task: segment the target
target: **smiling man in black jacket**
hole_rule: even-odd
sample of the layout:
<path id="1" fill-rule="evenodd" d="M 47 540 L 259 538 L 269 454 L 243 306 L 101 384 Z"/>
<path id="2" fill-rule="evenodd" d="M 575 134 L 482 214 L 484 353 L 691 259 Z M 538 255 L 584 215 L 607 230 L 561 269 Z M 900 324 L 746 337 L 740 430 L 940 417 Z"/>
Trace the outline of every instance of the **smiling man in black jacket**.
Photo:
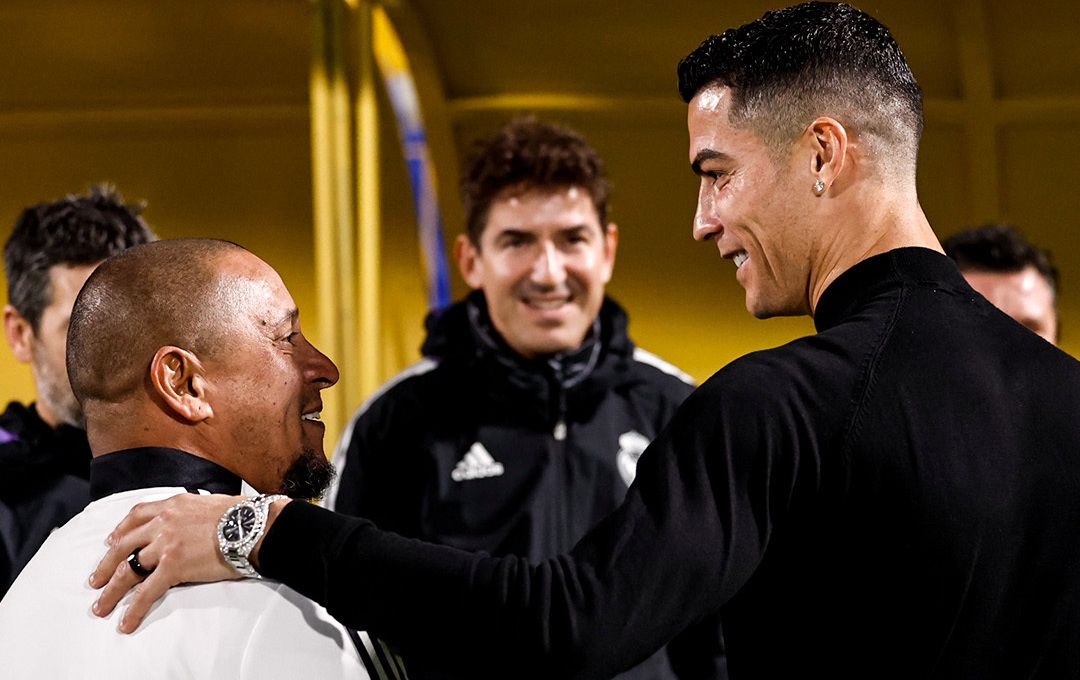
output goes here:
<path id="1" fill-rule="evenodd" d="M 427 658 L 483 678 L 605 678 L 649 654 L 688 624 L 720 610 L 732 678 L 1044 679 L 1080 677 L 1080 455 L 1080 363 L 1022 327 L 973 291 L 942 250 L 918 202 L 915 174 L 922 115 L 921 91 L 886 27 L 844 4 L 808 2 L 705 40 L 679 67 L 681 96 L 688 102 L 689 160 L 701 183 L 693 233 L 733 261 L 750 311 L 758 316 L 810 314 L 818 332 L 780 347 L 747 355 L 727 365 L 691 395 L 642 457 L 626 501 L 565 555 L 539 563 L 481 556 L 402 539 L 367 522 L 298 503 L 279 502 L 255 555 L 260 570 L 325 603 L 335 617 L 373 630 Z M 159 568 L 134 595 L 123 630 L 131 630 L 156 596 L 181 579 L 231 577 L 212 540 L 213 526 L 238 497 L 217 497 L 139 508 L 120 525 L 116 545 L 93 579 L 99 587 L 111 573 L 102 612 L 137 580 L 118 566 L 130 551 L 146 543 Z M 162 526 L 160 511 L 188 518 Z M 377 587 L 364 585 L 368 573 L 381 575 Z"/>
<path id="2" fill-rule="evenodd" d="M 593 526 L 620 504 L 634 478 L 638 458 L 694 387 L 688 375 L 635 345 L 627 334 L 628 314 L 604 292 L 614 269 L 618 230 L 608 217 L 609 186 L 601 158 L 579 133 L 528 118 L 511 121 L 490 138 L 479 142 L 462 175 L 467 230 L 454 249 L 465 281 L 475 289 L 465 300 L 428 316 L 423 360 L 390 381 L 354 415 L 334 456 L 340 474 L 328 497 L 328 506 L 342 513 L 369 518 L 382 528 L 412 537 L 469 550 L 541 560 L 566 552 Z M 715 621 L 689 634 L 622 677 L 645 680 L 725 678 L 721 639 Z M 413 663 L 409 673 L 414 679 L 445 677 Z"/>

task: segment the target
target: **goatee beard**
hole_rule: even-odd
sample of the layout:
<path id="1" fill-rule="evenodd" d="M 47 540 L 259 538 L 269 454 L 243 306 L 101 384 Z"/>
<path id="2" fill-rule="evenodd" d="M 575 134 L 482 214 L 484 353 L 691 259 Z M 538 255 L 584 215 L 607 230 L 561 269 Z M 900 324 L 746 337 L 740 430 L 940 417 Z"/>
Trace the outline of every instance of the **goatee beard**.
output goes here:
<path id="1" fill-rule="evenodd" d="M 280 492 L 294 499 L 311 500 L 316 500 L 322 496 L 336 475 L 336 470 L 323 454 L 310 449 L 305 448 L 300 456 L 285 473 Z"/>

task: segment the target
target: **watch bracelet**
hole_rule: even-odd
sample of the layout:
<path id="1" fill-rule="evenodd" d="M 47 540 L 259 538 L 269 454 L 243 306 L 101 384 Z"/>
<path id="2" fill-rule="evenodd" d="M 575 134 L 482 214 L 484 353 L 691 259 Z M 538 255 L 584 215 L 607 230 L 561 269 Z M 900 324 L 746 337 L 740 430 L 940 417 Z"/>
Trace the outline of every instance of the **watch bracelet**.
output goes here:
<path id="1" fill-rule="evenodd" d="M 242 577 L 257 578 L 261 577 L 249 560 L 249 555 L 255 544 L 264 535 L 269 513 L 269 506 L 276 501 L 290 498 L 282 494 L 260 494 L 254 497 L 246 499 L 235 504 L 226 510 L 219 522 L 218 531 L 219 550 L 226 562 L 236 570 Z M 253 508 L 256 518 L 256 523 L 249 535 L 235 545 L 234 551 L 227 551 L 226 547 L 230 542 L 223 537 L 222 530 L 227 517 L 241 506 Z"/>

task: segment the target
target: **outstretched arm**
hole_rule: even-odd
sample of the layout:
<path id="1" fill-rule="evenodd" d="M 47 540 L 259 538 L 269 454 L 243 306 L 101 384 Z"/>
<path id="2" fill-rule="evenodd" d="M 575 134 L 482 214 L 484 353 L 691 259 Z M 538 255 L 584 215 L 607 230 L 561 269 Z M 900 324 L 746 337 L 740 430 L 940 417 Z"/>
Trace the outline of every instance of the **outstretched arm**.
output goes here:
<path id="1" fill-rule="evenodd" d="M 494 558 L 429 544 L 380 531 L 370 521 L 341 515 L 302 502 L 272 508 L 272 523 L 255 556 L 260 571 L 320 603 L 345 625 L 373 632 L 420 662 L 475 677 L 607 678 L 645 658 L 688 626 L 714 612 L 750 578 L 762 558 L 775 524 L 799 508 L 791 508 L 800 445 L 788 435 L 800 428 L 779 428 L 761 415 L 760 400 L 736 400 L 729 409 L 717 409 L 718 394 L 702 396 L 699 390 L 640 459 L 637 477 L 622 506 L 586 535 L 571 553 L 535 564 L 517 557 Z M 143 505 L 116 533 L 117 539 L 95 582 L 99 584 L 138 545 L 151 544 L 143 565 L 158 568 L 144 583 L 124 620 L 130 631 L 165 588 L 178 582 L 235 577 L 218 553 L 214 527 L 235 498 L 187 496 L 180 501 Z M 110 608 L 136 579 L 119 566 L 120 583 L 101 605 Z M 149 517 L 161 509 L 173 516 L 170 522 Z"/>

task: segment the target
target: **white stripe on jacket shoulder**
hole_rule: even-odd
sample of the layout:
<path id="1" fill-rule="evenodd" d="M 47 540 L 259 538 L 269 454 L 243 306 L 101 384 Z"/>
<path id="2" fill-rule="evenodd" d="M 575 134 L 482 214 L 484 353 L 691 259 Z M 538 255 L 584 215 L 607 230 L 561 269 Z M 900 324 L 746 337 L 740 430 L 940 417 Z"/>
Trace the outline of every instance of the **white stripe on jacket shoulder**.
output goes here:
<path id="1" fill-rule="evenodd" d="M 667 374 L 677 378 L 690 385 L 696 387 L 697 384 L 693 377 L 683 371 L 674 365 L 664 360 L 658 356 L 639 347 L 635 347 L 633 353 L 633 359 L 639 362 L 653 367 Z"/>
<path id="2" fill-rule="evenodd" d="M 438 361 L 428 358 L 424 358 L 395 375 L 378 388 L 355 412 L 348 422 L 345 429 L 337 442 L 331 459 L 335 468 L 336 473 L 330 487 L 318 504 L 322 507 L 333 510 L 335 506 L 342 474 L 346 459 L 345 453 L 352 436 L 356 422 L 370 407 L 375 401 L 396 385 L 410 378 L 422 375 L 433 370 L 439 365 Z"/>

